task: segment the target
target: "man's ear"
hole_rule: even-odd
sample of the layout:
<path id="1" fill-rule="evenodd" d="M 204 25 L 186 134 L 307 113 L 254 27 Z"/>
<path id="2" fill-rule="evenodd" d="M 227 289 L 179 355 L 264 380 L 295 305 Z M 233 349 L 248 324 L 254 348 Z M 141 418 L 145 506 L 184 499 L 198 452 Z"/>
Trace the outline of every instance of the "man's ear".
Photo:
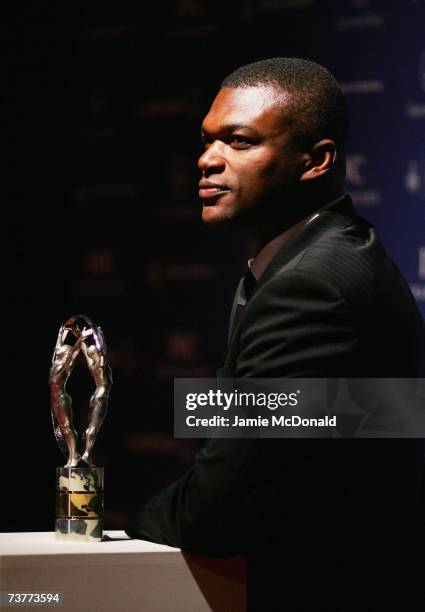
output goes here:
<path id="1" fill-rule="evenodd" d="M 306 152 L 304 170 L 300 177 L 300 180 L 305 181 L 317 178 L 329 172 L 336 165 L 337 154 L 335 142 L 329 139 L 323 139 L 315 144 L 307 154 Z"/>

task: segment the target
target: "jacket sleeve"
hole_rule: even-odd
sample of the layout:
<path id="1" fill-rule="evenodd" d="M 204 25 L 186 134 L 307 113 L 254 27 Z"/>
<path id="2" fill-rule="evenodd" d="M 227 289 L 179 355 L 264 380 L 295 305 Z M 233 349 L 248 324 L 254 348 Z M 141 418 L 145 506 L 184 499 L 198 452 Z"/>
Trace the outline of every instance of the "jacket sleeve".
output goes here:
<path id="1" fill-rule="evenodd" d="M 138 512 L 131 517 L 127 532 L 132 537 L 146 539 L 181 548 L 190 552 L 219 557 L 224 557 L 244 553 L 246 546 L 246 530 L 251 522 L 251 533 L 255 533 L 261 511 L 262 504 L 267 503 L 265 496 L 271 493 L 268 483 L 270 476 L 270 458 L 265 451 L 264 441 L 244 439 L 211 439 L 197 455 L 194 464 L 184 476 L 166 488 L 150 501 Z"/>
<path id="2" fill-rule="evenodd" d="M 273 541 L 274 535 L 288 528 L 288 542 L 291 537 L 291 526 L 297 521 L 308 523 L 308 514 L 313 506 L 317 517 L 319 513 L 320 496 L 326 495 L 321 478 L 324 468 L 323 462 L 317 461 L 317 457 L 324 449 L 323 440 L 243 439 L 215 439 L 210 440 L 198 454 L 193 465 L 182 478 L 173 483 L 149 501 L 137 512 L 131 516 L 126 532 L 130 537 L 144 539 L 180 548 L 189 552 L 220 558 L 247 554 L 251 551 L 261 549 L 265 542 Z"/>

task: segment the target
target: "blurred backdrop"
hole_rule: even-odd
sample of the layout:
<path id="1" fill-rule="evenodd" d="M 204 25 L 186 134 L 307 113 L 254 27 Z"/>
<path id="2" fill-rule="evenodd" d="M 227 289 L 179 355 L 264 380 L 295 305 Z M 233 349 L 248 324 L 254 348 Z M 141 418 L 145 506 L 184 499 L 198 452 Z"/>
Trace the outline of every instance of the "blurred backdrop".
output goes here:
<path id="1" fill-rule="evenodd" d="M 8 501 L 3 507 L 2 530 L 53 530 L 54 520 L 55 467 L 64 463 L 52 433 L 47 378 L 58 328 L 71 314 L 86 313 L 103 327 L 114 377 L 109 411 L 95 446 L 95 461 L 106 468 L 106 528 L 122 528 L 126 512 L 188 469 L 200 441 L 173 440 L 173 377 L 213 377 L 223 354 L 232 295 L 250 254 L 250 243 L 242 236 L 217 234 L 202 227 L 197 192 L 200 124 L 223 77 L 241 64 L 273 56 L 301 56 L 325 64 L 342 84 L 351 112 L 351 134 L 348 149 L 347 189 L 360 213 L 377 226 L 387 249 L 404 274 L 425 314 L 425 2 L 421 0 L 243 0 L 232 2 L 201 0 L 169 0 L 139 4 L 88 2 L 67 4 L 42 1 L 16 4 L 4 34 L 9 68 L 5 92 L 7 128 L 6 196 L 1 210 L 6 211 L 8 240 L 5 261 L 8 313 L 3 319 L 3 348 L 8 360 L 2 379 L 2 486 Z M 92 384 L 85 365 L 79 362 L 69 384 L 79 429 L 83 429 Z M 138 474 L 138 489 L 129 485 Z"/>

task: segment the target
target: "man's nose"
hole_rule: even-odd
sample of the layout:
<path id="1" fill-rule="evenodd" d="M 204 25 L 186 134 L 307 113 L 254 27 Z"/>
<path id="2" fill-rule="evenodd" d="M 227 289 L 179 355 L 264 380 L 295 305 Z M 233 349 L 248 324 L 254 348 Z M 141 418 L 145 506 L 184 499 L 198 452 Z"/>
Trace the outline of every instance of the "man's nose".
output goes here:
<path id="1" fill-rule="evenodd" d="M 205 151 L 200 157 L 198 161 L 198 166 L 201 171 L 207 176 L 212 174 L 219 173 L 223 172 L 225 168 L 225 161 L 222 148 L 224 143 L 218 141 L 214 141 Z"/>

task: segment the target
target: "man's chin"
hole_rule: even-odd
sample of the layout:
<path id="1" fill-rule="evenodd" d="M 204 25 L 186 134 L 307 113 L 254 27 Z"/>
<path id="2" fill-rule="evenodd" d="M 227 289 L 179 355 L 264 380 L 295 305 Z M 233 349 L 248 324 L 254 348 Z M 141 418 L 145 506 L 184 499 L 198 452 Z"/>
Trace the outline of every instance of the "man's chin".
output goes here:
<path id="1" fill-rule="evenodd" d="M 225 211 L 220 207 L 216 205 L 204 205 L 202 211 L 202 221 L 204 225 L 212 229 L 224 230 L 232 228 L 238 226 L 237 220 L 229 213 L 230 211 Z"/>

